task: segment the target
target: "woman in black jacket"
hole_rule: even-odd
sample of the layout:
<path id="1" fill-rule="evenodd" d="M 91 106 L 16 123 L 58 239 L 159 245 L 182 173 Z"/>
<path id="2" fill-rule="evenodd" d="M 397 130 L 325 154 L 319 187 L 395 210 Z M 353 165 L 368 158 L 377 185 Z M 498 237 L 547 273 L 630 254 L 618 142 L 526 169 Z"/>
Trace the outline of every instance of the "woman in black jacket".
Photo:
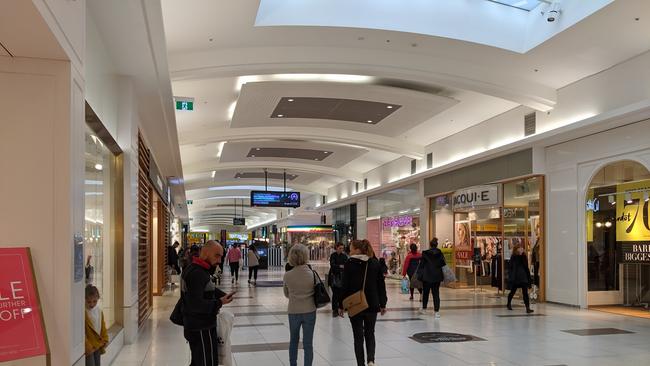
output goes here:
<path id="1" fill-rule="evenodd" d="M 369 307 L 364 311 L 350 318 L 354 337 L 354 349 L 358 366 L 365 366 L 364 353 L 364 338 L 366 343 L 368 366 L 375 366 L 375 326 L 377 318 L 377 313 L 386 314 L 387 297 L 384 277 L 379 263 L 368 240 L 352 241 L 350 248 L 351 258 L 344 264 L 343 281 L 343 299 L 362 289 L 364 282 L 364 273 L 366 277 L 364 293 Z M 339 313 L 342 317 L 344 310 L 341 303 Z"/>
<path id="2" fill-rule="evenodd" d="M 510 291 L 508 298 L 507 309 L 512 310 L 511 302 L 518 288 L 522 289 L 523 298 L 526 308 L 526 312 L 529 313 L 535 312 L 530 307 L 530 303 L 528 294 L 528 290 L 532 284 L 530 271 L 526 254 L 524 253 L 524 249 L 520 245 L 516 245 L 513 250 L 513 253 L 510 259 L 509 263 L 508 282 L 510 286 Z"/>
<path id="3" fill-rule="evenodd" d="M 442 269 L 446 264 L 443 253 L 437 248 L 438 244 L 438 239 L 434 237 L 430 242 L 430 249 L 423 252 L 422 257 L 421 268 L 418 275 L 423 283 L 423 292 L 421 313 L 426 314 L 430 292 L 432 293 L 434 302 L 434 315 L 436 319 L 440 318 L 440 285 L 444 278 Z"/>

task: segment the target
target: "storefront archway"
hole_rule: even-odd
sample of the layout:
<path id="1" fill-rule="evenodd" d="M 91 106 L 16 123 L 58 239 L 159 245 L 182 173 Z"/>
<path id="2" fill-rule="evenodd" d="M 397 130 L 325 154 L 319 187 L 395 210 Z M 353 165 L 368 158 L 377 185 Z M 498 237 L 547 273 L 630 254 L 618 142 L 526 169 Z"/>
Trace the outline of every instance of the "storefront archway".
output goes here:
<path id="1" fill-rule="evenodd" d="M 647 166 L 633 159 L 626 159 L 613 162 L 603 162 L 595 169 L 585 188 L 584 205 L 585 211 L 585 233 L 582 247 L 586 296 L 586 305 L 590 307 L 608 305 L 640 306 L 650 302 L 650 244 L 650 203 L 648 197 L 650 193 L 650 171 Z"/>

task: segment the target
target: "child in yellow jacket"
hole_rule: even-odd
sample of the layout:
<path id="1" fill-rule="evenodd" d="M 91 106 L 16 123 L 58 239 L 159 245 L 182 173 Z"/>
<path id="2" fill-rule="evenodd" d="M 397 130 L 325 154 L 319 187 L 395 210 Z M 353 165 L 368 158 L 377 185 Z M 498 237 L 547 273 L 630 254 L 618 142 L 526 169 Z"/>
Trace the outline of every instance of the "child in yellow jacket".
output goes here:
<path id="1" fill-rule="evenodd" d="M 87 285 L 85 292 L 86 309 L 85 314 L 85 346 L 86 366 L 100 366 L 100 355 L 105 353 L 105 349 L 109 340 L 105 323 L 103 312 L 97 304 L 100 297 L 98 289 L 92 285 Z"/>

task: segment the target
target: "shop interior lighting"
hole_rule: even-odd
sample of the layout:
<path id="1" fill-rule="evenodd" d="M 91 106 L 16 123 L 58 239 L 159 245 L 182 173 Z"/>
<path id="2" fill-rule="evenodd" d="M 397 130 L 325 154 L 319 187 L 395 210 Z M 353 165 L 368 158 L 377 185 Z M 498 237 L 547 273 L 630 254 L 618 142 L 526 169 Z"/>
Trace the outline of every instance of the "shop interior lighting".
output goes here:
<path id="1" fill-rule="evenodd" d="M 631 193 L 627 192 L 626 194 L 625 192 L 625 200 L 628 204 L 632 204 L 633 202 L 632 198 Z"/>
<path id="2" fill-rule="evenodd" d="M 647 202 L 650 200 L 648 191 L 645 191 L 644 194 L 644 201 Z"/>
<path id="3" fill-rule="evenodd" d="M 603 224 L 600 222 L 598 222 L 594 225 L 598 228 L 601 228 Z"/>
<path id="4" fill-rule="evenodd" d="M 613 195 L 609 195 L 608 197 L 608 201 L 611 205 L 615 205 L 616 204 L 615 197 Z"/>
<path id="5" fill-rule="evenodd" d="M 605 223 L 605 227 L 610 228 L 612 225 L 613 224 L 609 221 L 608 221 L 606 222 Z"/>
<path id="6" fill-rule="evenodd" d="M 103 169 L 103 168 L 102 164 L 96 163 L 98 164 L 95 164 L 94 168 L 99 171 L 102 171 Z"/>

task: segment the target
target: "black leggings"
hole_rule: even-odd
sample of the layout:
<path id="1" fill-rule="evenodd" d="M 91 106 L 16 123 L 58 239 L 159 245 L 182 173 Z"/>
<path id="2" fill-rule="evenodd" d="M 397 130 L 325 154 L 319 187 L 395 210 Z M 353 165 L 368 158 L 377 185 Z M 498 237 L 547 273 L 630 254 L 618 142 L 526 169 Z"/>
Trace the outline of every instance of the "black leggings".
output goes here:
<path id="1" fill-rule="evenodd" d="M 366 364 L 364 360 L 364 339 L 367 352 L 367 362 L 374 362 L 375 358 L 375 350 L 376 346 L 375 337 L 375 326 L 377 318 L 377 312 L 365 311 L 355 316 L 350 318 L 350 321 L 352 326 L 354 341 L 354 350 L 358 366 L 365 366 Z"/>
<path id="2" fill-rule="evenodd" d="M 524 304 L 525 302 L 526 309 L 530 309 L 530 303 L 528 291 L 528 287 L 526 286 L 514 286 L 513 288 L 512 286 L 508 297 L 508 305 L 511 305 L 512 300 L 515 294 L 517 289 L 521 288 L 522 289 Z"/>
<path id="3" fill-rule="evenodd" d="M 258 268 L 260 266 L 251 266 L 253 267 L 249 267 L 249 282 L 253 277 L 255 281 L 257 280 Z"/>
<path id="4" fill-rule="evenodd" d="M 191 362 L 190 366 L 207 366 L 216 365 L 218 362 L 218 355 L 217 351 L 218 347 L 218 340 L 216 327 L 203 330 L 192 331 L 188 330 L 184 330 L 184 338 L 188 341 L 191 351 Z"/>
<path id="5" fill-rule="evenodd" d="M 229 262 L 230 271 L 231 273 L 231 277 L 235 277 L 236 281 L 238 281 L 239 273 L 239 262 Z"/>
<path id="6" fill-rule="evenodd" d="M 414 295 L 414 287 L 411 287 L 409 288 L 410 292 L 410 296 L 413 297 Z M 411 275 L 407 274 L 409 279 L 409 286 L 410 286 L 412 279 L 414 275 Z M 422 288 L 418 288 L 419 293 L 422 294 Z"/>
<path id="7" fill-rule="evenodd" d="M 426 309 L 428 305 L 429 293 L 432 292 L 434 304 L 434 311 L 437 312 L 440 310 L 440 292 L 439 294 L 440 286 L 441 282 L 432 282 L 434 283 L 427 282 L 423 282 L 423 309 Z"/>

